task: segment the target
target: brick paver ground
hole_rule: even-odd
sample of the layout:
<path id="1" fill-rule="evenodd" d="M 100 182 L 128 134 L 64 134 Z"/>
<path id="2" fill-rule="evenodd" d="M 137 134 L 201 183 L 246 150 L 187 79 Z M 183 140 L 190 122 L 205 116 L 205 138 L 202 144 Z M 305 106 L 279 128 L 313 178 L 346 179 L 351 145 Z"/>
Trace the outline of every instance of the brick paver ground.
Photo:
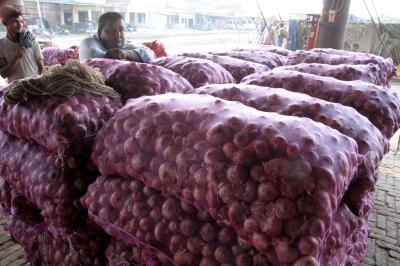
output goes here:
<path id="1" fill-rule="evenodd" d="M 375 193 L 375 207 L 374 211 L 371 215 L 369 224 L 371 231 L 368 244 L 367 254 L 364 260 L 363 266 L 377 265 L 382 266 L 400 266 L 400 154 L 394 156 L 393 151 L 386 156 L 380 168 L 380 175 L 378 180 L 377 189 Z"/>

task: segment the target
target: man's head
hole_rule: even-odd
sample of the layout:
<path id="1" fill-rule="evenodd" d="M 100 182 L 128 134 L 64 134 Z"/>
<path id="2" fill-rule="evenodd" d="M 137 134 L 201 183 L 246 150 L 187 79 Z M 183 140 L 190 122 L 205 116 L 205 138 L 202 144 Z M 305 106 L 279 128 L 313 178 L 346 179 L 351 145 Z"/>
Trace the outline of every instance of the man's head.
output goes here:
<path id="1" fill-rule="evenodd" d="M 122 48 L 125 42 L 124 29 L 124 20 L 121 14 L 114 12 L 108 12 L 103 14 L 99 17 L 98 26 L 98 36 L 104 43 L 107 49 L 116 48 Z"/>
<path id="2" fill-rule="evenodd" d="M 2 22 L 6 28 L 8 33 L 13 34 L 19 33 L 23 30 L 23 26 L 24 22 L 23 23 L 22 13 L 10 7 L 4 7 L 1 13 L 2 18 Z"/>
<path id="3" fill-rule="evenodd" d="M 355 52 L 359 51 L 359 44 L 358 43 L 354 43 L 352 46 L 351 51 Z"/>

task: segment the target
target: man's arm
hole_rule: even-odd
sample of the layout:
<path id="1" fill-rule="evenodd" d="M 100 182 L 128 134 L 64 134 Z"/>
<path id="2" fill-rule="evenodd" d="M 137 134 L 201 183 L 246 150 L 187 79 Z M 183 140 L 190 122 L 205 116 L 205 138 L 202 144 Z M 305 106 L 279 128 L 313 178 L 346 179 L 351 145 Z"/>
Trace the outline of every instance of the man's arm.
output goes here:
<path id="1" fill-rule="evenodd" d="M 106 54 L 106 50 L 102 49 L 100 44 L 93 38 L 87 38 L 82 41 L 79 47 L 79 57 L 80 61 L 83 61 L 87 59 L 94 58 L 104 58 Z"/>
<path id="2" fill-rule="evenodd" d="M 43 59 L 39 59 L 35 62 L 37 63 L 38 71 L 39 74 L 42 74 L 44 67 L 44 61 Z"/>
<path id="3" fill-rule="evenodd" d="M 26 48 L 22 47 L 20 47 L 20 49 L 16 52 L 11 61 L 12 62 L 9 62 L 7 66 L 2 69 L 0 74 L 1 74 L 2 77 L 5 78 L 9 77 L 14 72 L 17 65 L 20 59 L 24 56 L 26 52 Z"/>
<path id="4" fill-rule="evenodd" d="M 131 61 L 142 62 L 146 63 L 154 61 L 155 58 L 154 53 L 151 49 L 139 47 L 136 47 L 132 45 L 127 45 L 129 46 L 124 47 L 126 58 L 124 59 Z"/>
<path id="5" fill-rule="evenodd" d="M 42 53 L 39 45 L 35 39 L 34 45 L 35 53 L 35 55 L 36 63 L 38 68 L 38 72 L 40 75 L 43 71 L 44 67 L 44 57 Z"/>

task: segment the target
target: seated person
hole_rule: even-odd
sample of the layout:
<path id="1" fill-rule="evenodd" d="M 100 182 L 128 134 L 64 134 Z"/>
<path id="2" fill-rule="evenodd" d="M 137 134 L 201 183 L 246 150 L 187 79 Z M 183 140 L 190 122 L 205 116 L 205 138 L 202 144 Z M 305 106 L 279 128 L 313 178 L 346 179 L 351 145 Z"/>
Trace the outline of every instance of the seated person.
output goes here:
<path id="1" fill-rule="evenodd" d="M 146 48 L 139 47 L 125 43 L 124 28 L 124 21 L 122 16 L 116 12 L 108 12 L 101 15 L 98 22 L 98 32 L 92 37 L 87 38 L 82 41 L 79 47 L 79 56 L 80 62 L 90 58 L 99 58 L 122 59 L 139 62 L 150 62 L 154 60 L 154 55 L 152 51 Z"/>

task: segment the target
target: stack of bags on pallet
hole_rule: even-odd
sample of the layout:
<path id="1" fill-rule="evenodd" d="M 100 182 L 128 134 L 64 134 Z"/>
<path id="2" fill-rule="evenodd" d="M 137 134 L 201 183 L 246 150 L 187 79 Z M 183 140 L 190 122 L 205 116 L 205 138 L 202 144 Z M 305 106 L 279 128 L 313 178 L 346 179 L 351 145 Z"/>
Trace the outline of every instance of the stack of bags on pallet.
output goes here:
<path id="1" fill-rule="evenodd" d="M 8 228 L 14 239 L 25 247 L 29 260 L 35 264 L 68 265 L 127 265 L 263 265 L 359 265 L 365 253 L 368 234 L 368 218 L 373 206 L 373 198 L 379 164 L 389 147 L 388 140 L 400 126 L 400 99 L 388 87 L 394 74 L 392 61 L 377 56 L 326 49 L 292 52 L 268 46 L 255 49 L 237 49 L 225 53 L 191 54 L 160 58 L 153 65 L 106 59 L 89 59 L 84 64 L 100 69 L 106 83 L 122 95 L 123 109 L 118 100 L 83 93 L 58 101 L 43 95 L 13 105 L 14 96 L 9 93 L 0 98 L 0 177 L 0 209 L 10 215 Z"/>
<path id="2" fill-rule="evenodd" d="M 359 165 L 357 142 L 326 126 L 307 119 L 287 116 L 259 111 L 241 104 L 206 95 L 163 94 L 131 100 L 107 122 L 98 134 L 92 155 L 93 160 L 102 174 L 89 188 L 81 202 L 88 208 L 89 216 L 109 234 L 129 244 L 153 253 L 165 265 L 216 265 L 229 264 L 244 265 L 293 264 L 312 263 L 316 265 L 324 253 L 331 249 L 325 240 L 335 234 L 330 229 L 340 202 Z M 336 222 L 351 231 L 354 226 L 347 219 L 340 219 Z"/>
<path id="3" fill-rule="evenodd" d="M 1 193 L 3 209 L 9 216 L 8 228 L 13 238 L 26 249 L 28 261 L 45 265 L 95 265 L 105 263 L 104 253 L 110 239 L 101 228 L 88 219 L 87 212 L 79 202 L 79 198 L 86 192 L 88 186 L 99 175 L 90 160 L 91 149 L 96 133 L 121 105 L 120 100 L 84 92 L 71 95 L 66 99 L 59 96 L 48 96 L 43 92 L 51 90 L 45 88 L 60 77 L 53 79 L 49 73 L 44 76 L 16 82 L 6 87 L 0 99 L 0 173 L 5 191 L 13 191 Z M 35 215 L 19 215 L 19 207 L 14 205 L 15 198 L 23 200 L 31 211 L 36 210 Z M 62 90 L 57 90 L 64 94 L 82 88 L 69 88 L 68 82 L 58 83 Z M 35 95 L 30 94 L 26 88 L 35 85 Z M 76 69 L 77 64 L 66 64 L 71 70 Z M 55 93 L 56 89 L 54 83 L 50 93 Z M 42 96 L 38 96 L 38 90 L 42 92 Z M 75 79 L 75 84 L 85 84 L 85 82 L 78 83 Z"/>
<path id="4" fill-rule="evenodd" d="M 296 66 L 284 65 L 267 72 L 254 63 L 267 67 L 265 61 L 253 62 L 258 53 L 262 61 L 268 52 L 278 51 L 243 49 L 222 54 L 189 54 L 161 59 L 155 62 L 184 76 L 195 88 L 202 84 L 207 84 L 186 95 L 173 93 L 132 99 L 108 121 L 98 134 L 92 153 L 92 159 L 102 175 L 89 188 L 81 203 L 86 206 L 90 217 L 113 237 L 106 254 L 111 265 L 138 263 L 150 265 L 360 265 L 365 253 L 368 236 L 368 217 L 373 207 L 373 197 L 379 163 L 389 149 L 388 140 L 400 126 L 400 99 L 387 87 L 393 74 L 390 60 L 364 54 L 362 62 L 353 54 L 342 54 L 343 61 L 328 61 L 331 65 L 298 62 Z M 242 84 L 223 84 L 227 74 L 209 62 L 202 64 L 200 60 L 208 60 L 220 65 L 237 80 L 243 75 Z M 239 64 L 261 70 L 247 77 L 238 71 Z M 296 59 L 296 53 L 288 53 L 279 58 L 284 64 Z M 335 50 L 320 50 L 312 53 L 332 54 Z"/>

